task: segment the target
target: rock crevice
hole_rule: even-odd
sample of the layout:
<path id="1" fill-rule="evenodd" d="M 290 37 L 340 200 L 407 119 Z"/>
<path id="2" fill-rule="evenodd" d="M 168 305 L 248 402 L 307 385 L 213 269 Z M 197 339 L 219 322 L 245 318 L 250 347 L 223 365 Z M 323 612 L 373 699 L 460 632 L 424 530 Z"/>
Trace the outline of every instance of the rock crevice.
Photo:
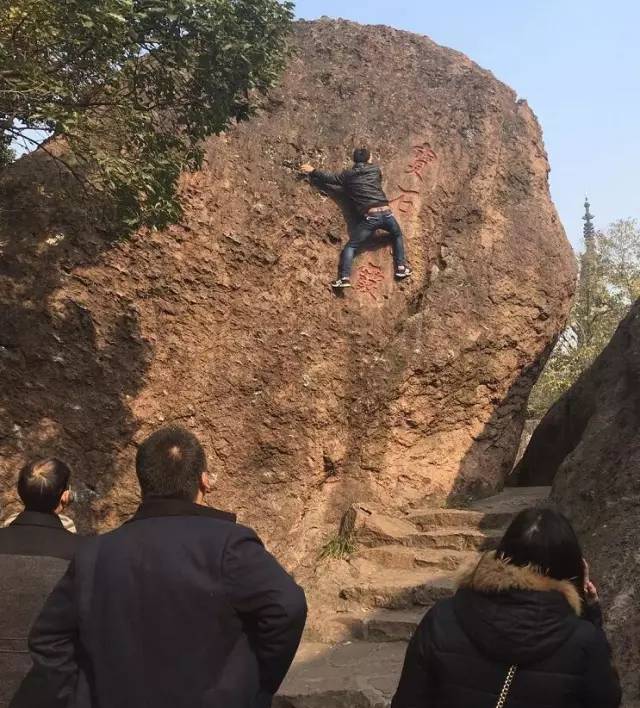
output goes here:
<path id="1" fill-rule="evenodd" d="M 514 473 L 521 484 L 553 484 L 553 498 L 574 523 L 583 541 L 594 579 L 601 590 L 609 632 L 626 689 L 626 705 L 640 705 L 640 686 L 637 669 L 640 664 L 640 602 L 638 598 L 640 519 L 640 319 L 640 301 L 634 305 L 608 345 L 590 369 L 583 373 L 574 386 L 551 408 L 535 431 L 526 452 Z"/>

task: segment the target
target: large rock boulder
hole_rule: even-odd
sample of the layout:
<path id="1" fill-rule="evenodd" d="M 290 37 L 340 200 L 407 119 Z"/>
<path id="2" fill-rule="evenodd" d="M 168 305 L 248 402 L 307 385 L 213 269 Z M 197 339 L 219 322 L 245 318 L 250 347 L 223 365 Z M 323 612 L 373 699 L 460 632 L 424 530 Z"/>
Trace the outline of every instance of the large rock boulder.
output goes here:
<path id="1" fill-rule="evenodd" d="M 516 455 L 527 397 L 541 365 L 563 325 L 574 287 L 574 258 L 549 196 L 547 159 L 536 117 L 514 92 L 463 55 L 406 32 L 322 20 L 295 26 L 295 50 L 281 87 L 266 97 L 257 117 L 208 142 L 206 168 L 184 178 L 185 218 L 163 233 L 141 233 L 122 243 L 107 245 L 99 233 L 74 226 L 74 203 L 54 203 L 42 156 L 20 161 L 2 187 L 8 209 L 3 238 L 6 258 L 1 267 L 0 365 L 2 369 L 0 463 L 7 502 L 16 468 L 25 456 L 54 450 L 72 460 L 80 477 L 100 494 L 90 518 L 99 529 L 121 520 L 135 506 L 137 490 L 132 467 L 135 442 L 159 425 L 178 422 L 197 432 L 205 442 L 219 488 L 212 502 L 235 509 L 293 560 L 316 545 L 354 500 L 391 507 L 442 501 L 459 494 L 488 493 L 501 487 Z M 295 167 L 305 161 L 336 169 L 346 165 L 353 146 L 369 144 L 384 167 L 386 186 L 405 232 L 414 278 L 405 284 L 394 283 L 389 244 L 382 238 L 358 259 L 354 290 L 339 299 L 329 289 L 346 229 L 340 205 L 299 179 Z"/>
<path id="2" fill-rule="evenodd" d="M 637 676 L 640 663 L 640 600 L 638 579 L 640 575 L 640 300 L 622 323 L 608 346 L 592 366 L 547 414 L 536 431 L 516 473 L 522 485 L 554 483 L 553 497 L 574 522 L 583 540 L 596 582 L 601 587 L 610 635 L 624 679 L 627 693 L 625 705 L 640 704 L 640 681 Z"/>

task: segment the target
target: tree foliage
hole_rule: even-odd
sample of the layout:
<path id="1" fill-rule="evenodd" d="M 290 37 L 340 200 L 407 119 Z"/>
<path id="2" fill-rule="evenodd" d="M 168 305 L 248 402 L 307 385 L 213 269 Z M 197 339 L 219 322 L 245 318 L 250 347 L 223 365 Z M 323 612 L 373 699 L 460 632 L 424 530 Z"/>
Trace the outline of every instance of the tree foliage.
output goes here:
<path id="1" fill-rule="evenodd" d="M 11 164 L 15 159 L 15 151 L 11 147 L 11 138 L 8 134 L 0 135 L 0 169 L 5 166 Z"/>
<path id="2" fill-rule="evenodd" d="M 529 415 L 534 418 L 541 418 L 550 407 L 577 379 L 583 371 L 589 367 L 609 342 L 621 320 L 625 317 L 630 307 L 640 296 L 640 225 L 632 218 L 613 223 L 605 233 L 596 233 L 588 243 L 580 257 L 580 272 L 576 296 L 567 327 L 561 336 L 540 379 L 533 390 L 529 402 Z"/>
<path id="3" fill-rule="evenodd" d="M 273 85 L 286 61 L 286 38 L 292 18 L 292 4 L 275 0 L 0 0 L 0 132 L 5 164 L 11 157 L 6 151 L 7 139 L 35 146 L 50 153 L 89 190 L 102 194 L 114 207 L 114 217 L 132 227 L 142 224 L 161 226 L 179 217 L 180 209 L 176 194 L 177 178 L 184 169 L 198 169 L 203 157 L 201 139 L 225 129 L 233 120 L 246 118 L 252 110 L 251 95 Z"/>

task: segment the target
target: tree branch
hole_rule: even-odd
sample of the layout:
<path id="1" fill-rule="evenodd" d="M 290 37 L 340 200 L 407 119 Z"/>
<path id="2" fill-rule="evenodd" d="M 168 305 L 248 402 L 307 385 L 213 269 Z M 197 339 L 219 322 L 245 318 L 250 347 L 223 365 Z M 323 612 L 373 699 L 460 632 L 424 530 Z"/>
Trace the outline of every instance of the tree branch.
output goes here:
<path id="1" fill-rule="evenodd" d="M 5 130 L 11 134 L 17 139 L 25 140 L 36 146 L 35 150 L 41 150 L 57 163 L 65 168 L 76 180 L 82 188 L 86 196 L 89 196 L 87 185 L 87 180 L 82 176 L 62 158 L 48 150 L 45 145 L 51 138 L 51 136 L 40 142 L 24 134 L 21 130 L 10 127 L 5 127 Z M 57 137 L 65 137 L 61 135 Z"/>

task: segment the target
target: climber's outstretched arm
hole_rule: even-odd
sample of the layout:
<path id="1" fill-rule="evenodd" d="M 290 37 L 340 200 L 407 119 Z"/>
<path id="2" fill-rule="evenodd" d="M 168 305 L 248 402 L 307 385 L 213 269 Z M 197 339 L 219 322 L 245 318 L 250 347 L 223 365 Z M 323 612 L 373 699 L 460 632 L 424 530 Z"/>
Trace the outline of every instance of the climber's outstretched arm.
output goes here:
<path id="1" fill-rule="evenodd" d="M 305 164 L 300 167 L 300 172 L 308 176 L 313 183 L 320 187 L 344 187 L 346 172 L 335 173 L 316 169 L 310 164 Z"/>
<path id="2" fill-rule="evenodd" d="M 310 177 L 313 182 L 321 186 L 342 187 L 344 186 L 344 173 L 334 173 L 326 171 L 315 170 L 311 173 Z"/>

